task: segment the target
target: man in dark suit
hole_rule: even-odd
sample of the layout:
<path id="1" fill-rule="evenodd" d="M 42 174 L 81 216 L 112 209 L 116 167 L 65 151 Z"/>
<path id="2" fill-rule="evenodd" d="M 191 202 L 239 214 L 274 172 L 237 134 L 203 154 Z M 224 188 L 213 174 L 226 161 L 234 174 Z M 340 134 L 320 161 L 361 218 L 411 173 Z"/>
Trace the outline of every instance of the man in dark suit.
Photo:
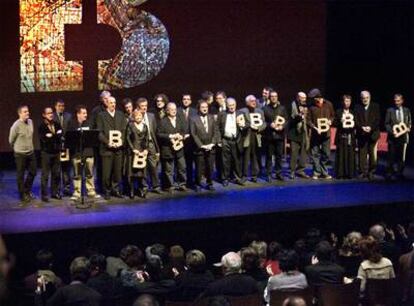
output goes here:
<path id="1" fill-rule="evenodd" d="M 241 165 L 241 156 L 243 148 L 242 142 L 244 138 L 243 136 L 247 131 L 249 122 L 245 113 L 240 111 L 236 111 L 237 103 L 235 99 L 229 96 L 226 101 L 226 112 L 219 113 L 218 122 L 221 141 L 221 158 L 223 167 L 222 176 L 222 182 L 224 187 L 228 186 L 231 175 L 234 177 L 235 183 L 239 184 L 243 184 L 242 180 Z"/>
<path id="2" fill-rule="evenodd" d="M 266 129 L 264 134 L 266 153 L 266 178 L 267 182 L 271 182 L 273 158 L 274 156 L 275 164 L 275 171 L 276 179 L 283 181 L 282 170 L 282 160 L 284 151 L 285 131 L 288 121 L 286 108 L 282 105 L 278 99 L 278 93 L 274 90 L 270 90 L 270 100 L 268 105 L 263 108 L 266 125 Z"/>
<path id="3" fill-rule="evenodd" d="M 254 294 L 259 292 L 257 283 L 255 279 L 248 275 L 241 273 L 241 260 L 240 255 L 234 252 L 229 252 L 222 257 L 220 264 L 217 264 L 217 266 L 221 266 L 224 276 L 220 279 L 210 283 L 205 291 L 201 296 L 215 296 L 220 295 L 237 296 L 241 296 Z"/>
<path id="4" fill-rule="evenodd" d="M 308 179 L 310 177 L 305 172 L 308 153 L 310 145 L 310 135 L 307 123 L 307 112 L 308 114 L 307 96 L 304 92 L 300 92 L 296 95 L 296 99 L 291 104 L 288 113 L 290 118 L 288 132 L 288 138 L 290 141 L 290 179 L 294 179 L 296 175 L 302 178 Z"/>
<path id="5" fill-rule="evenodd" d="M 262 96 L 257 102 L 259 108 L 263 108 L 268 105 L 270 101 L 269 102 L 270 91 L 274 90 L 273 89 L 272 87 L 268 86 L 267 86 L 262 89 Z"/>
<path id="6" fill-rule="evenodd" d="M 193 139 L 190 137 L 184 141 L 184 153 L 186 164 L 187 187 L 192 188 L 194 183 L 193 178 L 193 174 L 194 166 L 193 168 L 194 160 L 194 144 Z M 178 110 L 177 116 L 182 116 L 186 123 L 189 129 L 189 124 L 190 120 L 193 116 L 197 115 L 197 110 L 192 106 L 192 98 L 190 94 L 182 94 L 182 106 Z"/>
<path id="7" fill-rule="evenodd" d="M 107 110 L 98 114 L 97 119 L 97 128 L 100 132 L 99 137 L 101 143 L 100 148 L 100 153 L 102 161 L 102 182 L 105 200 L 110 200 L 111 194 L 116 197 L 122 198 L 120 187 L 122 176 L 123 148 L 125 141 L 125 130 L 127 124 L 124 115 L 121 111 L 116 110 L 116 100 L 113 96 L 108 99 Z"/>
<path id="8" fill-rule="evenodd" d="M 307 278 L 309 285 L 317 287 L 321 286 L 325 284 L 342 284 L 345 274 L 345 270 L 340 266 L 333 262 L 332 259 L 334 248 L 326 241 L 320 241 L 316 247 L 316 256 L 312 258 L 312 265 L 307 266 L 305 269 L 305 274 Z"/>
<path id="9" fill-rule="evenodd" d="M 52 198 L 61 199 L 60 190 L 60 153 L 61 147 L 62 129 L 59 123 L 53 120 L 53 111 L 51 107 L 45 107 L 42 113 L 43 121 L 39 126 L 38 129 L 41 151 L 41 165 L 42 169 L 41 184 L 41 197 L 42 201 L 47 202 L 49 201 L 48 194 L 48 184 L 49 176 L 51 173 L 51 190 Z"/>
<path id="10" fill-rule="evenodd" d="M 65 111 L 65 102 L 61 99 L 57 99 L 54 105 L 55 111 L 53 115 L 53 120 L 59 123 L 62 129 L 63 133 L 63 140 L 68 127 L 69 123 L 72 117 L 70 113 Z M 70 160 L 66 161 L 61 161 L 61 171 L 63 195 L 67 196 L 71 195 L 71 165 Z"/>
<path id="11" fill-rule="evenodd" d="M 361 91 L 361 98 L 362 104 L 357 105 L 355 109 L 357 132 L 357 139 L 359 150 L 359 158 L 360 178 L 364 178 L 373 179 L 377 166 L 377 146 L 380 135 L 380 112 L 378 104 L 371 102 L 371 94 L 367 91 Z M 368 155 L 369 157 L 369 166 L 368 163 Z"/>
<path id="12" fill-rule="evenodd" d="M 59 288 L 51 298 L 47 302 L 47 306 L 61 306 L 68 305 L 91 306 L 101 306 L 102 300 L 102 296 L 95 290 L 90 288 L 85 284 L 88 279 L 89 275 L 89 262 L 87 258 L 83 257 L 76 257 L 72 262 L 70 266 L 70 272 L 72 281 L 69 285 Z"/>
<path id="13" fill-rule="evenodd" d="M 255 96 L 250 95 L 245 98 L 246 103 L 246 107 L 240 110 L 245 113 L 249 122 L 249 126 L 243 141 L 243 167 L 242 172 L 243 178 L 242 180 L 244 181 L 248 175 L 249 165 L 251 165 L 251 181 L 256 182 L 260 171 L 259 166 L 262 163 L 258 160 L 261 158 L 262 134 L 266 128 L 266 124 L 263 111 L 261 108 L 257 108 L 257 101 Z"/>
<path id="14" fill-rule="evenodd" d="M 184 154 L 184 139 L 189 137 L 188 128 L 182 116 L 177 116 L 177 108 L 175 103 L 171 102 L 166 105 L 166 117 L 163 118 L 160 123 L 157 130 L 157 134 L 160 141 L 160 151 L 162 167 L 162 171 L 164 178 L 164 187 L 171 193 L 175 192 L 173 174 L 174 174 L 173 167 L 175 167 L 176 173 L 176 182 L 177 180 L 179 190 L 183 191 L 187 191 L 186 184 L 186 170 Z"/>
<path id="15" fill-rule="evenodd" d="M 156 106 L 154 113 L 157 123 L 158 125 L 162 119 L 166 116 L 166 106 L 169 102 L 169 99 L 167 95 L 162 93 L 160 94 L 155 95 L 154 99 Z"/>
<path id="16" fill-rule="evenodd" d="M 152 185 L 152 191 L 159 194 L 161 191 L 159 179 L 158 174 L 158 166 L 160 158 L 160 151 L 157 138 L 157 121 L 153 113 L 148 112 L 148 99 L 141 97 L 136 102 L 136 108 L 142 112 L 144 116 L 143 120 L 147 127 L 148 132 L 149 136 L 147 161 L 147 165 L 146 169 Z M 147 184 L 147 179 L 143 181 Z"/>
<path id="17" fill-rule="evenodd" d="M 409 109 L 403 106 L 404 100 L 403 96 L 400 94 L 394 94 L 394 106 L 389 108 L 386 113 L 385 122 L 385 126 L 388 133 L 388 162 L 386 178 L 390 179 L 394 175 L 402 179 L 404 169 L 407 145 L 409 141 L 409 134 L 412 124 L 411 113 Z"/>
<path id="18" fill-rule="evenodd" d="M 201 100 L 198 103 L 198 115 L 193 116 L 190 120 L 190 134 L 194 142 L 195 146 L 194 152 L 196 164 L 196 191 L 201 191 L 201 182 L 203 175 L 205 176 L 208 190 L 214 190 L 212 176 L 213 178 L 213 174 L 215 155 L 215 148 L 219 142 L 220 134 L 219 136 L 218 126 L 213 115 L 208 115 L 208 102 Z"/>

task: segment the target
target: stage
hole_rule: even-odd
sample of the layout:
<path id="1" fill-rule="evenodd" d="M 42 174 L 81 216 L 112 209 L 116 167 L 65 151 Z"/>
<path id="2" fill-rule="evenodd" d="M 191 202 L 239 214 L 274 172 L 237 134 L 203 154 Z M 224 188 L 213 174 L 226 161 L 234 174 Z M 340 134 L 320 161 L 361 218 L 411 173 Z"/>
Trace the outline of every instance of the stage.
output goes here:
<path id="1" fill-rule="evenodd" d="M 361 180 L 311 180 L 299 179 L 268 183 L 261 180 L 257 183 L 247 182 L 245 186 L 231 184 L 226 188 L 215 182 L 216 192 L 204 190 L 198 193 L 192 190 L 185 192 L 177 192 L 173 195 L 165 193 L 161 195 L 149 193 L 146 199 L 118 199 L 112 198 L 109 202 L 102 199 L 95 201 L 89 209 L 77 209 L 69 198 L 65 198 L 61 201 L 51 199 L 49 203 L 42 203 L 39 198 L 40 170 L 36 178 L 34 189 L 37 199 L 27 206 L 23 207 L 19 206 L 16 190 L 15 175 L 13 171 L 1 171 L 0 186 L 1 201 L 0 212 L 0 233 L 6 234 L 40 232 L 74 229 L 82 229 L 123 225 L 132 225 L 176 221 L 208 219 L 265 214 L 271 214 L 282 212 L 336 208 L 399 203 L 409 203 L 414 202 L 414 169 L 410 168 L 406 170 L 406 179 L 402 181 L 386 181 L 378 175 L 373 181 Z"/>

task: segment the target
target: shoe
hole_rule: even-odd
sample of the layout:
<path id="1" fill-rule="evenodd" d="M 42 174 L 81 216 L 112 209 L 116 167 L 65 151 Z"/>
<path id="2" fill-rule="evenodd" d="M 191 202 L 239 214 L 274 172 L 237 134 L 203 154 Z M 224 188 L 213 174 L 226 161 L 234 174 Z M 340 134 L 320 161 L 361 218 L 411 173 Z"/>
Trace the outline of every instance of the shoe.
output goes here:
<path id="1" fill-rule="evenodd" d="M 106 200 L 110 200 L 111 199 L 111 195 L 108 193 L 107 192 L 104 196 L 105 201 Z"/>
<path id="2" fill-rule="evenodd" d="M 41 201 L 44 202 L 49 202 L 49 198 L 47 196 L 43 195 L 41 197 Z"/>
<path id="3" fill-rule="evenodd" d="M 293 180 L 294 180 L 296 176 L 295 175 L 294 173 L 291 173 L 289 176 L 290 179 Z"/>
<path id="4" fill-rule="evenodd" d="M 252 177 L 250 180 L 251 182 L 256 183 L 257 183 L 257 177 Z"/>
<path id="5" fill-rule="evenodd" d="M 160 188 L 161 187 L 156 187 L 152 189 L 152 192 L 158 194 L 162 194 L 162 192 Z"/>
<path id="6" fill-rule="evenodd" d="M 241 186 L 244 186 L 246 181 L 246 180 L 242 178 L 243 179 L 237 179 L 235 180 L 235 184 L 237 184 Z"/>
<path id="7" fill-rule="evenodd" d="M 321 177 L 324 179 L 329 180 L 333 179 L 332 178 L 332 176 L 328 174 Z"/>
<path id="8" fill-rule="evenodd" d="M 319 178 L 319 176 L 315 174 L 312 176 L 313 181 L 314 180 L 318 180 Z"/>
<path id="9" fill-rule="evenodd" d="M 367 177 L 369 181 L 370 180 L 374 180 L 374 174 L 370 173 L 369 173 Z"/>
<path id="10" fill-rule="evenodd" d="M 129 197 L 131 200 L 134 199 L 135 195 L 133 191 L 132 190 L 129 194 Z"/>
<path id="11" fill-rule="evenodd" d="M 168 187 L 168 193 L 172 195 L 173 194 L 175 193 L 175 188 L 174 187 L 170 187 L 169 189 Z"/>
<path id="12" fill-rule="evenodd" d="M 145 199 L 147 194 L 147 190 L 140 190 L 140 197 L 144 199 Z"/>
<path id="13" fill-rule="evenodd" d="M 88 193 L 88 197 L 94 199 L 99 199 L 102 197 L 98 194 L 94 193 L 90 193 L 89 195 Z"/>
<path id="14" fill-rule="evenodd" d="M 112 197 L 113 196 L 117 198 L 123 198 L 123 195 L 118 191 L 113 191 L 112 193 Z"/>
<path id="15" fill-rule="evenodd" d="M 227 180 L 223 180 L 222 184 L 225 188 L 226 187 L 229 185 L 229 181 Z"/>
<path id="16" fill-rule="evenodd" d="M 282 174 L 276 174 L 276 179 L 280 181 L 284 181 L 284 176 L 283 178 Z"/>
<path id="17" fill-rule="evenodd" d="M 76 201 L 80 199 L 80 195 L 76 194 L 73 194 L 70 198 L 70 200 Z"/>
<path id="18" fill-rule="evenodd" d="M 182 185 L 178 187 L 178 190 L 183 192 L 187 192 L 188 190 L 186 186 L 184 185 Z"/>
<path id="19" fill-rule="evenodd" d="M 31 192 L 30 191 L 27 195 L 30 200 L 32 200 L 36 199 L 36 196 Z"/>
<path id="20" fill-rule="evenodd" d="M 53 195 L 52 196 L 53 199 L 61 200 L 62 198 L 62 197 L 59 193 L 57 193 Z"/>
<path id="21" fill-rule="evenodd" d="M 197 192 L 201 192 L 202 189 L 200 185 L 196 185 L 195 187 L 195 191 Z"/>
<path id="22" fill-rule="evenodd" d="M 213 185 L 212 184 L 208 184 L 210 185 L 207 185 L 206 189 L 210 191 L 215 191 L 215 189 Z"/>
<path id="23" fill-rule="evenodd" d="M 270 175 L 267 175 L 265 179 L 266 182 L 271 183 L 272 181 L 272 179 Z"/>
<path id="24" fill-rule="evenodd" d="M 305 179 L 309 179 L 310 178 L 306 173 L 302 172 L 298 172 L 297 175 L 299 177 Z"/>

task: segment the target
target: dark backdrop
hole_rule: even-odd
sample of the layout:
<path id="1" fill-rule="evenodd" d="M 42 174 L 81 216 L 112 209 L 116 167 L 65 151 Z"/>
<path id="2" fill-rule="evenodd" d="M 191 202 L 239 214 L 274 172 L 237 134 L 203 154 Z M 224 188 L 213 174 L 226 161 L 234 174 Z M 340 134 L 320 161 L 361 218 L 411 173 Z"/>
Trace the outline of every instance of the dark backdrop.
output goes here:
<path id="1" fill-rule="evenodd" d="M 203 90 L 223 90 L 241 100 L 246 94 L 253 93 L 259 95 L 262 87 L 269 84 L 277 89 L 284 103 L 291 100 L 295 92 L 316 87 L 322 88 L 330 100 L 337 104 L 342 93 L 350 93 L 356 97 L 361 89 L 371 90 L 374 99 L 381 104 L 383 111 L 390 102 L 394 92 L 402 92 L 406 97 L 407 105 L 411 106 L 414 79 L 411 74 L 413 66 L 414 42 L 413 1 L 328 1 L 218 0 L 150 0 L 142 6 L 161 20 L 169 32 L 171 44 L 169 58 L 165 67 L 156 78 L 145 84 L 132 89 L 115 91 L 114 94 L 119 100 L 127 96 L 134 98 L 141 96 L 153 97 L 154 93 L 165 92 L 174 100 L 178 100 L 182 92 L 191 92 L 196 100 Z M 2 7 L 0 57 L 0 103 L 2 110 L 0 114 L 0 152 L 10 151 L 7 141 L 9 127 L 16 118 L 15 109 L 20 102 L 29 103 L 35 121 L 39 122 L 41 109 L 59 97 L 64 98 L 70 110 L 78 103 L 84 103 L 91 107 L 96 104 L 98 92 L 94 83 L 85 84 L 86 91 L 80 92 L 67 92 L 20 94 L 19 59 L 19 29 L 18 0 L 3 0 Z M 85 34 L 84 40 L 88 42 L 79 46 L 86 58 L 95 52 L 94 36 Z M 85 80 L 90 80 L 95 68 L 85 71 Z M 83 0 L 93 5 L 94 0 Z M 92 20 L 95 16 L 86 16 Z"/>

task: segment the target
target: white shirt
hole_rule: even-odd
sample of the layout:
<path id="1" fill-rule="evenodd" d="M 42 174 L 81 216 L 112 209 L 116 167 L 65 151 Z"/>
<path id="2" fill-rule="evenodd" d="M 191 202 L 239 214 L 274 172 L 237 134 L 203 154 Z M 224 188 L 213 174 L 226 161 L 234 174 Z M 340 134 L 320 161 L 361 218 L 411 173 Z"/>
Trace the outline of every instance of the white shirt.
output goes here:
<path id="1" fill-rule="evenodd" d="M 234 111 L 232 114 L 228 113 L 226 118 L 226 122 L 224 132 L 224 136 L 227 137 L 231 138 L 235 138 L 237 134 L 236 113 Z"/>
<path id="2" fill-rule="evenodd" d="M 144 118 L 144 122 L 147 127 L 148 134 L 149 138 L 150 141 L 151 139 L 150 126 L 148 117 L 147 113 L 145 113 Z"/>
<path id="3" fill-rule="evenodd" d="M 108 112 L 114 119 L 115 115 L 115 111 L 111 112 L 108 110 Z"/>
<path id="4" fill-rule="evenodd" d="M 398 122 L 404 122 L 404 118 L 403 107 L 398 107 L 396 110 L 396 117 Z"/>

